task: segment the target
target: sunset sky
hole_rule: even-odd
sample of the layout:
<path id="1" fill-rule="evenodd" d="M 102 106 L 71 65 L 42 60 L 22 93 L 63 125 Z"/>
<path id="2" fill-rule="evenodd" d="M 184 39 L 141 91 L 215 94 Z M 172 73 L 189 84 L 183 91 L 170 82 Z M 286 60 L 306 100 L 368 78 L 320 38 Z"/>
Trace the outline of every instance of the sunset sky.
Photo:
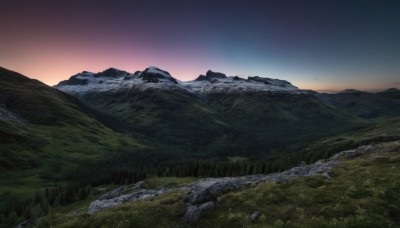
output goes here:
<path id="1" fill-rule="evenodd" d="M 10 69 L 52 85 L 84 70 L 97 72 L 112 67 L 132 72 L 154 65 L 168 71 L 176 78 L 182 80 L 192 80 L 209 69 L 232 75 L 246 76 L 256 75 L 287 80 L 300 88 L 320 90 L 339 90 L 348 88 L 363 89 L 376 89 L 392 87 L 400 88 L 400 1 L 344 0 L 274 0 L 129 0 L 0 0 L 0 66 Z"/>

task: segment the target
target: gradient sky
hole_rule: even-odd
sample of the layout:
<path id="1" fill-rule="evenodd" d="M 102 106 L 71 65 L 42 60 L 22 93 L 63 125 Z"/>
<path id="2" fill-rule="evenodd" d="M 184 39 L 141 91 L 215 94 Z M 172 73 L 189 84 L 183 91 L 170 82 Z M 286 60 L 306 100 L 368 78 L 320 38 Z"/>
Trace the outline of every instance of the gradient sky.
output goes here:
<path id="1" fill-rule="evenodd" d="M 53 85 L 83 70 L 98 72 L 110 67 L 114 67 L 132 72 L 154 65 L 168 71 L 176 78 L 183 80 L 191 80 L 210 69 L 228 74 L 241 76 L 256 75 L 287 80 L 300 88 L 320 90 L 339 90 L 347 88 L 366 89 L 377 89 L 391 87 L 400 87 L 400 1 L 370 0 L 274 0 L 89 0 L 0 0 L 0 66 L 19 72 L 48 84 Z"/>

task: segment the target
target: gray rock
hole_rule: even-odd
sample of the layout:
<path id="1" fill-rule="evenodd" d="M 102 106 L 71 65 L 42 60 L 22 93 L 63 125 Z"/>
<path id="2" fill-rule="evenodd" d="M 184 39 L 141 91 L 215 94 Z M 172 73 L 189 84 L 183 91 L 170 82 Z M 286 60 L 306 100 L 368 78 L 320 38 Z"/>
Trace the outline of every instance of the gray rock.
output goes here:
<path id="1" fill-rule="evenodd" d="M 116 198 L 122 195 L 126 192 L 129 191 L 133 191 L 133 190 L 142 188 L 144 184 L 144 181 L 140 181 L 133 185 L 129 186 L 125 186 L 119 187 L 111 191 L 104 194 L 97 199 L 98 200 L 103 200 Z"/>
<path id="2" fill-rule="evenodd" d="M 88 214 L 91 215 L 100 210 L 113 207 L 125 202 L 131 202 L 137 200 L 143 200 L 161 195 L 171 191 L 171 189 L 159 188 L 161 189 L 153 189 L 155 190 L 147 189 L 138 189 L 131 193 L 122 195 L 119 196 L 111 199 L 105 199 L 99 200 L 99 199 L 91 203 L 88 210 Z"/>
<path id="3" fill-rule="evenodd" d="M 182 220 L 189 222 L 195 222 L 199 220 L 201 215 L 201 213 L 198 207 L 196 206 L 187 206 L 189 207 L 185 208 L 182 214 L 183 214 Z"/>
<path id="4" fill-rule="evenodd" d="M 235 190 L 239 190 L 242 186 L 238 178 L 225 177 L 227 178 L 210 178 L 199 181 L 193 188 L 189 195 L 187 200 L 193 204 L 198 204 L 209 201 L 215 201 L 222 193 Z"/>
<path id="5" fill-rule="evenodd" d="M 98 211 L 99 210 L 113 207 L 121 203 L 119 201 L 107 200 L 97 200 L 93 202 L 92 202 L 89 207 L 88 212 L 89 215 L 91 215 Z"/>
<path id="6" fill-rule="evenodd" d="M 261 214 L 261 212 L 260 211 L 256 211 L 250 215 L 250 220 L 253 221 L 257 220 L 258 218 Z"/>
<path id="7" fill-rule="evenodd" d="M 325 172 L 321 175 L 328 179 L 331 179 L 332 178 L 329 174 L 328 172 Z"/>
<path id="8" fill-rule="evenodd" d="M 206 202 L 202 204 L 198 207 L 200 211 L 202 211 L 214 208 L 215 207 L 215 203 L 213 201 L 210 201 Z"/>

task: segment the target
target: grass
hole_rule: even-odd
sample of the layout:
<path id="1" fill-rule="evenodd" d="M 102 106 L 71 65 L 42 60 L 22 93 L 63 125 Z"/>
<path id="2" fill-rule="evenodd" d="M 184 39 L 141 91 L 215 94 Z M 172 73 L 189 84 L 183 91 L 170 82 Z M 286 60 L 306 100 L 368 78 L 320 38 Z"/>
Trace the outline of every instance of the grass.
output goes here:
<path id="1" fill-rule="evenodd" d="M 173 187 L 184 184 L 194 182 L 199 179 L 198 178 L 190 177 L 181 178 L 175 177 L 150 177 L 145 180 L 144 187 L 150 189 L 158 187 Z"/>
<path id="2" fill-rule="evenodd" d="M 345 150 L 352 149 L 356 148 L 362 145 L 366 145 L 371 143 L 392 141 L 396 140 L 400 140 L 400 118 L 396 117 L 397 118 L 385 119 L 378 119 L 361 128 L 338 135 L 320 139 L 313 142 L 306 146 L 302 151 L 310 158 L 306 160 L 314 162 L 320 159 L 321 152 L 324 158 L 328 158 L 335 153 Z"/>
<path id="3" fill-rule="evenodd" d="M 46 217 L 39 223 L 38 227 L 180 227 L 289 227 L 390 227 L 399 225 L 400 211 L 400 145 L 396 143 L 386 143 L 382 150 L 378 150 L 374 153 L 365 155 L 352 160 L 346 160 L 333 170 L 334 178 L 328 179 L 318 176 L 299 178 L 282 184 L 272 183 L 261 184 L 255 187 L 236 192 L 227 193 L 222 196 L 221 204 L 215 208 L 202 213 L 202 219 L 191 225 L 180 220 L 179 213 L 185 206 L 182 202 L 183 193 L 176 192 L 150 200 L 123 204 L 115 208 L 103 210 L 93 216 L 81 215 L 71 215 L 72 207 L 70 212 L 52 214 Z M 249 215 L 257 210 L 263 214 L 254 222 L 250 222 Z M 154 183 L 166 184 L 167 179 L 159 180 L 153 179 Z M 177 182 L 173 178 L 171 182 Z"/>
<path id="4" fill-rule="evenodd" d="M 54 185 L 65 183 L 65 176 L 75 169 L 81 161 L 95 161 L 104 159 L 109 152 L 121 149 L 124 147 L 135 148 L 143 147 L 133 136 L 117 133 L 101 124 L 89 111 L 86 107 L 75 98 L 52 88 L 36 80 L 32 80 L 17 73 L 0 68 L 0 105 L 19 118 L 21 122 L 8 121 L 0 118 L 0 212 L 5 202 L 14 199 L 21 200 Z"/>

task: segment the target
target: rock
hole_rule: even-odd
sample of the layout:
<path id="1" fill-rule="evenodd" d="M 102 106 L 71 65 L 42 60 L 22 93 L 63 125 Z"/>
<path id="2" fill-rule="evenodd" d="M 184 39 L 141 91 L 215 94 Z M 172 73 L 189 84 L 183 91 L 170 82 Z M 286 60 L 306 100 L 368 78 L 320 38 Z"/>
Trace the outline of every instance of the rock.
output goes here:
<path id="1" fill-rule="evenodd" d="M 117 197 L 110 199 L 105 199 L 99 200 L 99 199 L 91 203 L 88 210 L 88 214 L 91 215 L 98 211 L 99 210 L 116 206 L 120 204 L 125 202 L 129 202 L 137 200 L 143 200 L 161 195 L 170 191 L 172 189 L 167 189 L 162 188 L 153 190 L 149 189 L 138 189 L 132 192 L 132 193 L 121 195 Z"/>
<path id="2" fill-rule="evenodd" d="M 26 220 L 22 222 L 17 225 L 16 228 L 19 228 L 32 227 L 35 225 L 35 221 L 33 220 Z"/>
<path id="3" fill-rule="evenodd" d="M 89 207 L 88 212 L 89 215 L 92 215 L 99 210 L 116 206 L 116 205 L 120 204 L 120 202 L 111 200 L 97 200 L 93 202 L 92 202 Z"/>
<path id="4" fill-rule="evenodd" d="M 130 186 L 123 186 L 115 189 L 111 191 L 104 194 L 97 199 L 97 200 L 101 200 L 112 199 L 116 198 L 124 194 L 124 192 L 131 190 L 139 189 L 143 187 L 144 183 L 144 181 L 140 181 L 135 184 Z"/>
<path id="5" fill-rule="evenodd" d="M 252 222 L 258 219 L 258 218 L 261 214 L 261 212 L 260 211 L 256 211 L 250 215 L 250 219 Z"/>
<path id="6" fill-rule="evenodd" d="M 189 207 L 185 208 L 182 214 L 183 214 L 182 220 L 189 222 L 195 222 L 199 220 L 201 214 L 199 208 L 196 206 L 187 206 Z"/>
<path id="7" fill-rule="evenodd" d="M 215 207 L 215 203 L 213 201 L 209 201 L 207 202 L 202 204 L 198 207 L 200 211 L 202 211 L 214 208 Z"/>
<path id="8" fill-rule="evenodd" d="M 227 178 L 209 178 L 198 182 L 194 187 L 190 193 L 187 200 L 193 204 L 198 204 L 209 201 L 216 201 L 217 197 L 221 195 L 224 192 L 236 190 L 239 190 L 242 186 L 237 178 L 225 177 Z"/>

